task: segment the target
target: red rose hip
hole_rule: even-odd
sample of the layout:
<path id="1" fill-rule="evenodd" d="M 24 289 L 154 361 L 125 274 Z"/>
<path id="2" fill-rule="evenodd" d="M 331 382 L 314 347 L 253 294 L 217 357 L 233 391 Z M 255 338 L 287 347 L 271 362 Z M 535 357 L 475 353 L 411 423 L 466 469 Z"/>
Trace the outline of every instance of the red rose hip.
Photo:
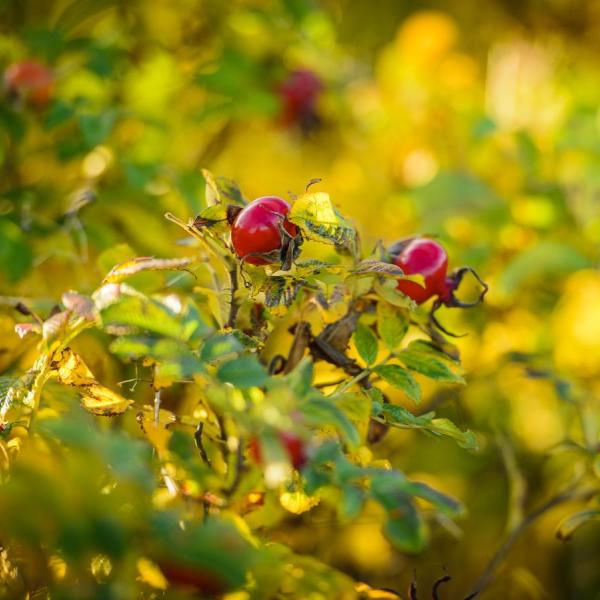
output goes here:
<path id="1" fill-rule="evenodd" d="M 400 279 L 397 286 L 398 290 L 410 297 L 418 304 L 425 302 L 433 296 L 438 295 L 443 301 L 447 297 L 447 282 L 448 256 L 444 248 L 434 240 L 423 238 L 414 238 L 397 243 L 390 251 L 394 264 L 401 268 L 405 274 L 410 275 L 421 274 L 424 279 L 424 286 L 412 281 Z"/>
<path id="2" fill-rule="evenodd" d="M 299 241 L 299 229 L 287 219 L 290 208 L 289 204 L 281 198 L 274 196 L 268 196 L 256 199 L 245 207 L 236 215 L 231 228 L 231 240 L 236 255 L 245 262 L 255 265 L 264 265 L 280 262 L 286 264 L 290 262 Z M 291 259 L 289 256 L 291 246 Z"/>
<path id="3" fill-rule="evenodd" d="M 45 66 L 37 61 L 30 60 L 18 63 L 14 63 L 7 68 L 4 74 L 4 82 L 5 88 L 10 96 L 21 99 L 31 106 L 40 109 L 45 107 L 51 100 L 53 89 L 53 79 L 51 71 Z"/>

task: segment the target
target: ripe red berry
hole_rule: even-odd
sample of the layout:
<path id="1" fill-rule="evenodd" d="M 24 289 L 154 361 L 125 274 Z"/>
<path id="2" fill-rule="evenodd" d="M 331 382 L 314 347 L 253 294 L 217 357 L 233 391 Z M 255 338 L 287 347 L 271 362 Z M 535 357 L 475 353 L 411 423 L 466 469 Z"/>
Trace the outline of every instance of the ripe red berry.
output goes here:
<path id="1" fill-rule="evenodd" d="M 301 469 L 307 462 L 307 455 L 304 441 L 293 433 L 285 432 L 278 432 L 280 442 L 287 454 L 290 462 L 295 469 Z M 254 436 L 250 441 L 249 448 L 249 452 L 253 460 L 259 465 L 263 464 L 263 458 L 259 440 Z"/>
<path id="2" fill-rule="evenodd" d="M 446 300 L 451 291 L 447 289 L 447 282 L 448 256 L 444 248 L 434 240 L 423 238 L 414 238 L 396 244 L 390 251 L 394 264 L 401 268 L 405 274 L 410 275 L 421 274 L 424 279 L 424 287 L 415 282 L 403 279 L 398 280 L 398 289 L 419 304 L 423 303 L 433 296 L 438 295 L 442 300 Z"/>
<path id="3" fill-rule="evenodd" d="M 256 199 L 241 210 L 234 219 L 231 231 L 232 244 L 237 256 L 246 262 L 255 265 L 263 265 L 279 262 L 286 264 L 293 258 L 294 252 L 300 240 L 298 227 L 286 219 L 290 209 L 289 203 L 280 198 L 273 195 Z"/>
<path id="4" fill-rule="evenodd" d="M 45 107 L 51 100 L 53 89 L 53 79 L 51 71 L 44 65 L 36 61 L 30 60 L 10 65 L 6 70 L 4 74 L 4 83 L 7 93 L 11 96 L 17 99 L 21 99 L 33 107 L 40 109 Z"/>
<path id="5" fill-rule="evenodd" d="M 309 125 L 316 117 L 315 107 L 319 94 L 322 89 L 322 82 L 313 71 L 306 69 L 303 69 L 291 72 L 287 79 L 278 87 L 278 93 L 282 102 L 282 106 L 281 121 L 286 125 L 297 123 L 302 126 Z"/>

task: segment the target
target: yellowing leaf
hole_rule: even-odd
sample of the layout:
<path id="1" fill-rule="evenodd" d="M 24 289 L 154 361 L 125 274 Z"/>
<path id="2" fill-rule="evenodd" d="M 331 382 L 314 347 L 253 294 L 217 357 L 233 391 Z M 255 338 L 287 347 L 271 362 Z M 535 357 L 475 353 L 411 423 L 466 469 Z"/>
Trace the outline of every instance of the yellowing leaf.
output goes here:
<path id="1" fill-rule="evenodd" d="M 115 392 L 105 387 L 97 384 L 78 389 L 82 394 L 81 403 L 84 408 L 93 414 L 100 416 L 115 416 L 124 412 L 134 401 L 126 399 Z"/>
<path id="2" fill-rule="evenodd" d="M 93 414 L 100 416 L 114 416 L 122 413 L 132 404 L 131 400 L 126 399 L 119 394 L 99 384 L 81 357 L 69 348 L 65 348 L 55 357 L 50 366 L 50 377 L 55 377 L 59 383 L 75 387 L 81 395 L 81 403 L 84 408 Z"/>
<path id="3" fill-rule="evenodd" d="M 166 590 L 168 586 L 168 582 L 157 565 L 148 559 L 144 558 L 140 558 L 137 562 L 137 568 L 139 575 L 137 579 L 147 584 L 156 589 Z"/>
<path id="4" fill-rule="evenodd" d="M 182 270 L 189 270 L 195 259 L 188 257 L 182 258 L 160 259 L 149 257 L 136 257 L 112 268 L 110 272 L 104 278 L 103 283 L 119 283 L 125 279 L 136 274 L 147 271 Z"/>
<path id="5" fill-rule="evenodd" d="M 329 194 L 322 192 L 307 193 L 299 197 L 294 203 L 288 216 L 289 220 L 299 226 L 306 238 L 325 243 L 345 247 L 353 251 L 356 245 L 356 232 L 352 224 L 345 219 L 334 206 L 330 199 Z"/>
<path id="6" fill-rule="evenodd" d="M 53 360 L 51 364 L 51 374 L 57 377 L 58 382 L 66 385 L 83 386 L 89 385 L 97 383 L 95 378 L 80 356 L 75 353 L 69 348 L 65 348 L 60 353 L 58 359 Z"/>
<path id="7" fill-rule="evenodd" d="M 319 504 L 320 500 L 319 497 L 309 496 L 300 490 L 292 492 L 285 492 L 280 495 L 280 503 L 285 510 L 294 514 L 301 514 L 311 509 Z"/>

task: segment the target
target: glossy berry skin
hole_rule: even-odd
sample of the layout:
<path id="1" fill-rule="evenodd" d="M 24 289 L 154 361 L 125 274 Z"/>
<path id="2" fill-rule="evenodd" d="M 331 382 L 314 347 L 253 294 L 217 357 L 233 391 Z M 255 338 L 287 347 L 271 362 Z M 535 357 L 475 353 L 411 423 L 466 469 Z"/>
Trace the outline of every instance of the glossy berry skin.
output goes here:
<path id="1" fill-rule="evenodd" d="M 41 63 L 34 61 L 23 61 L 23 62 L 12 64 L 6 70 L 4 76 L 4 84 L 8 94 L 16 99 L 21 99 L 31 106 L 40 109 L 48 105 L 51 100 L 53 91 L 53 79 L 51 71 Z"/>
<path id="2" fill-rule="evenodd" d="M 295 469 L 301 469 L 306 463 L 308 458 L 306 452 L 304 441 L 292 433 L 286 432 L 279 432 L 279 439 L 288 456 L 290 462 Z M 249 449 L 250 455 L 257 464 L 263 465 L 263 458 L 259 440 L 255 437 L 250 440 Z"/>
<path id="3" fill-rule="evenodd" d="M 319 94 L 323 87 L 321 81 L 313 71 L 306 69 L 302 69 L 290 73 L 287 79 L 278 87 L 278 93 L 282 102 L 282 106 L 281 121 L 286 125 L 297 123 L 301 125 L 305 124 L 313 118 L 315 114 L 315 107 Z"/>
<path id="4" fill-rule="evenodd" d="M 274 196 L 267 196 L 254 200 L 240 211 L 233 222 L 231 230 L 231 238 L 234 251 L 239 258 L 250 264 L 257 265 L 264 265 L 284 261 L 281 255 L 287 233 L 290 238 L 295 238 L 299 232 L 298 227 L 286 219 L 290 209 L 289 204 L 281 198 Z"/>
<path id="5" fill-rule="evenodd" d="M 424 278 L 424 287 L 415 282 L 402 279 L 398 281 L 397 289 L 414 300 L 418 305 L 437 295 L 443 301 L 448 300 L 452 291 L 450 279 L 447 282 L 448 256 L 445 250 L 440 244 L 433 240 L 425 238 L 414 238 L 396 245 L 398 252 L 391 251 L 394 264 L 401 268 L 406 275 L 421 274 Z"/>

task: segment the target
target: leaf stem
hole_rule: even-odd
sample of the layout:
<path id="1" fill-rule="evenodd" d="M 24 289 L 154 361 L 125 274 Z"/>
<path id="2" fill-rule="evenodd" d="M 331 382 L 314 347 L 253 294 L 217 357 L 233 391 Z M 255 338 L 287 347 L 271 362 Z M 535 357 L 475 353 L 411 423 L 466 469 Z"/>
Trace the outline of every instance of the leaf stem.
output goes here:
<path id="1" fill-rule="evenodd" d="M 232 262 L 228 272 L 230 283 L 230 306 L 228 319 L 226 323 L 226 326 L 234 329 L 236 325 L 237 314 L 239 309 L 239 305 L 236 298 L 236 294 L 239 288 L 238 269 L 236 262 Z"/>
<path id="2" fill-rule="evenodd" d="M 543 515 L 555 507 L 564 503 L 574 501 L 586 501 L 598 494 L 600 490 L 597 488 L 582 490 L 573 487 L 555 495 L 524 518 L 520 524 L 507 534 L 505 538 L 491 558 L 486 567 L 472 588 L 467 598 L 471 599 L 481 594 L 490 584 L 498 567 L 502 564 L 515 543 L 524 532 Z"/>

